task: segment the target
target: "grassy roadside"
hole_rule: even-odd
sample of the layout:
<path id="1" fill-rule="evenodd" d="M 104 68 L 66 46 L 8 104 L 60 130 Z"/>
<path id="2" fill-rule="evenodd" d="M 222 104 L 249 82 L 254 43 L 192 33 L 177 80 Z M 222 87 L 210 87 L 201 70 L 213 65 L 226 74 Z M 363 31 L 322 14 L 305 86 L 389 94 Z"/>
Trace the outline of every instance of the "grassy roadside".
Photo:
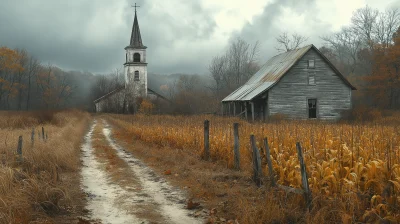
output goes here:
<path id="1" fill-rule="evenodd" d="M 80 155 L 80 146 L 90 120 L 90 114 L 78 111 L 61 111 L 59 112 L 20 112 L 16 113 L 10 112 L 0 112 L 0 213 L 0 223 L 58 223 L 57 216 L 70 214 L 82 209 L 78 203 L 80 194 L 79 185 Z M 18 141 L 18 136 L 23 136 L 23 162 L 18 162 L 16 152 Z M 38 132 L 43 126 L 48 137 L 46 141 L 39 139 Z M 32 128 L 35 128 L 35 140 L 33 145 L 31 142 L 31 136 Z"/>
<path id="2" fill-rule="evenodd" d="M 249 170 L 245 170 L 240 172 L 228 169 L 223 161 L 217 161 L 212 163 L 201 160 L 199 155 L 188 150 L 183 150 L 177 149 L 172 146 L 161 146 L 158 144 L 145 143 L 139 140 L 129 131 L 131 123 L 113 118 L 107 116 L 106 118 L 113 127 L 113 136 L 121 145 L 159 173 L 162 174 L 173 184 L 187 190 L 194 202 L 200 202 L 206 209 L 210 216 L 209 223 L 235 223 L 235 219 L 240 223 L 297 223 L 305 222 L 304 212 L 301 208 L 302 198 L 295 195 L 287 195 L 283 192 L 279 192 L 272 194 L 270 188 L 258 188 L 251 182 Z"/>

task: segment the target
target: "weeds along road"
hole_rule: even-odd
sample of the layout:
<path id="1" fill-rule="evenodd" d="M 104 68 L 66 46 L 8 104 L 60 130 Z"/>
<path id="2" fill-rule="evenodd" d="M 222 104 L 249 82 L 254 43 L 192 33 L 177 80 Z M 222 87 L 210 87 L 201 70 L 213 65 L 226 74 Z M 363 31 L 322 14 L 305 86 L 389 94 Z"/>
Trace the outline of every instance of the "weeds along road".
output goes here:
<path id="1" fill-rule="evenodd" d="M 98 121 L 95 120 L 89 132 L 85 137 L 85 141 L 82 147 L 83 155 L 82 182 L 83 190 L 87 196 L 87 208 L 90 212 L 88 218 L 94 222 L 111 223 L 202 223 L 202 220 L 191 217 L 185 208 L 186 202 L 185 194 L 178 189 L 169 185 L 167 181 L 159 176 L 143 163 L 139 160 L 133 157 L 131 153 L 126 151 L 112 139 L 112 129 L 104 120 Z"/>

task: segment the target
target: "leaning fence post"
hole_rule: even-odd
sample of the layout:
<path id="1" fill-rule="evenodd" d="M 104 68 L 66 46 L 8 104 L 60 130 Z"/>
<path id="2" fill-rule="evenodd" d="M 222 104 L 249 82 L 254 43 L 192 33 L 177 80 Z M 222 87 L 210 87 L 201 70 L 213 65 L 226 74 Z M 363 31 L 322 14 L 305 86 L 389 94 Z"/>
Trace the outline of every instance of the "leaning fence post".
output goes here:
<path id="1" fill-rule="evenodd" d="M 33 147 L 34 144 L 35 130 L 34 128 L 33 128 L 32 127 L 31 138 L 31 143 Z"/>
<path id="2" fill-rule="evenodd" d="M 205 160 L 209 160 L 210 156 L 209 141 L 209 120 L 205 120 L 204 123 L 204 158 Z"/>
<path id="3" fill-rule="evenodd" d="M 254 173 L 253 174 L 253 178 L 257 185 L 257 186 L 261 186 L 262 169 L 261 168 L 261 159 L 259 150 L 258 150 L 256 145 L 255 136 L 251 134 L 250 138 L 252 150 L 253 158 L 253 169 Z"/>
<path id="4" fill-rule="evenodd" d="M 22 152 L 22 146 L 23 140 L 22 136 L 19 136 L 18 143 L 17 151 L 18 157 L 18 162 L 22 162 L 23 161 Z"/>
<path id="5" fill-rule="evenodd" d="M 268 139 L 266 138 L 264 138 L 264 143 L 266 155 L 267 165 L 268 163 L 269 177 L 270 175 L 271 186 L 275 187 L 276 185 L 275 177 L 273 169 L 272 162 L 270 154 L 270 151 L 268 143 Z"/>
<path id="6" fill-rule="evenodd" d="M 234 156 L 234 168 L 238 170 L 240 170 L 240 157 L 239 140 L 239 125 L 238 123 L 234 123 Z"/>
<path id="7" fill-rule="evenodd" d="M 300 164 L 301 176 L 302 180 L 302 184 L 304 192 L 305 202 L 306 200 L 306 205 L 308 209 L 310 208 L 312 199 L 311 197 L 311 193 L 309 188 L 308 179 L 306 171 L 306 165 L 305 165 L 302 151 L 301 146 L 299 142 L 297 142 L 296 145 L 298 156 L 298 157 Z"/>
<path id="8" fill-rule="evenodd" d="M 45 138 L 44 127 L 42 125 L 42 139 L 45 140 Z"/>

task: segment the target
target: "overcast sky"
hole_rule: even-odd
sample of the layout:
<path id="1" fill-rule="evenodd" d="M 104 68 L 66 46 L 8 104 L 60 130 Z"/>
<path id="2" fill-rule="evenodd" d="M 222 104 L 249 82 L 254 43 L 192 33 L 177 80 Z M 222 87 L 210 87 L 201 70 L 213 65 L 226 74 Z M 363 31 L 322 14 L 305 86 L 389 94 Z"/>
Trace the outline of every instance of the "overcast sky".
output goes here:
<path id="1" fill-rule="evenodd" d="M 389 7 L 400 7 L 400 0 L 235 0 L 136 0 L 139 6 L 138 17 L 143 43 L 148 47 L 147 52 L 148 68 L 149 72 L 164 74 L 176 73 L 207 74 L 207 67 L 212 57 L 222 53 L 232 39 L 239 36 L 250 43 L 260 40 L 261 45 L 260 60 L 262 64 L 270 57 L 278 53 L 275 48 L 275 37 L 285 30 L 290 33 L 296 32 L 310 37 L 307 43 L 321 46 L 319 36 L 326 35 L 340 29 L 340 27 L 349 24 L 353 10 L 368 5 L 383 11 Z M 118 0 L 71 0 L 65 1 L 43 0 L 0 0 L 0 45 L 12 48 L 24 48 L 45 63 L 50 63 L 67 70 L 77 70 L 98 73 L 109 73 L 116 68 L 122 68 L 125 58 L 125 48 L 129 43 L 134 14 L 134 9 L 130 7 L 136 1 Z"/>

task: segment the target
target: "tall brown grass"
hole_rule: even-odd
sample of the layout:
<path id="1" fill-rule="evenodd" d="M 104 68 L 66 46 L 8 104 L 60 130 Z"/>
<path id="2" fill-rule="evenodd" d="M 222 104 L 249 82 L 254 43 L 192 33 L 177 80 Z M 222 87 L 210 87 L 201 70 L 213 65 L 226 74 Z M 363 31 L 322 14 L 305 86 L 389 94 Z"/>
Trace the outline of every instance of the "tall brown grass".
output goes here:
<path id="1" fill-rule="evenodd" d="M 28 223 L 32 221 L 42 220 L 51 220 L 50 216 L 60 210 L 59 202 L 68 198 L 68 190 L 64 187 L 62 179 L 64 172 L 77 171 L 79 167 L 79 160 L 80 144 L 88 125 L 90 115 L 88 113 L 72 110 L 71 111 L 23 112 L 0 112 L 0 223 Z M 19 136 L 23 136 L 23 162 L 19 161 L 16 152 Z M 48 137 L 47 140 L 39 139 L 38 133 L 43 126 Z M 33 145 L 31 141 L 32 127 L 35 131 L 35 139 Z"/>

